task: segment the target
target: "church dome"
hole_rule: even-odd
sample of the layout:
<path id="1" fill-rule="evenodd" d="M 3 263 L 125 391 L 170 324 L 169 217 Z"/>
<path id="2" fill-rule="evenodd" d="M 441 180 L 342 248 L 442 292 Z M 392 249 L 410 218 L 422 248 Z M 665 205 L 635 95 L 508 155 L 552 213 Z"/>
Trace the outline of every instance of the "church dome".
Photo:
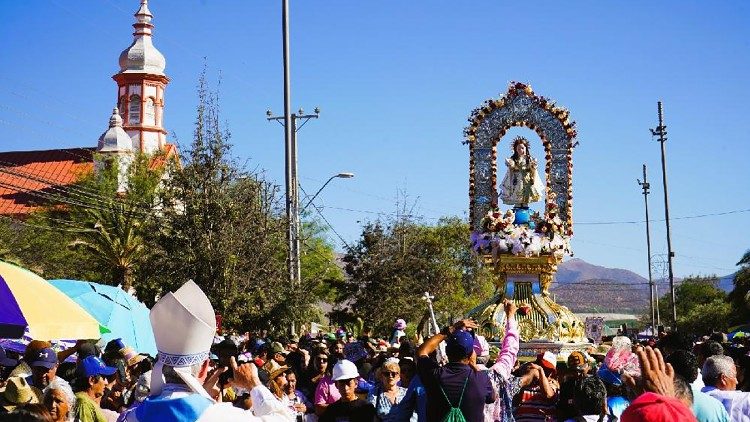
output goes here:
<path id="1" fill-rule="evenodd" d="M 109 129 L 101 135 L 98 141 L 97 152 L 104 153 L 127 152 L 133 152 L 133 144 L 131 139 L 122 127 L 122 119 L 117 108 L 114 108 L 112 116 L 110 118 Z"/>
<path id="2" fill-rule="evenodd" d="M 141 4 L 139 10 L 135 13 L 136 23 L 132 25 L 135 29 L 133 43 L 121 53 L 119 59 L 120 73 L 144 73 L 160 75 L 164 75 L 164 71 L 166 66 L 166 61 L 163 55 L 154 46 L 152 40 L 152 33 L 153 25 L 151 22 L 153 16 L 149 10 L 147 0 L 141 0 Z"/>

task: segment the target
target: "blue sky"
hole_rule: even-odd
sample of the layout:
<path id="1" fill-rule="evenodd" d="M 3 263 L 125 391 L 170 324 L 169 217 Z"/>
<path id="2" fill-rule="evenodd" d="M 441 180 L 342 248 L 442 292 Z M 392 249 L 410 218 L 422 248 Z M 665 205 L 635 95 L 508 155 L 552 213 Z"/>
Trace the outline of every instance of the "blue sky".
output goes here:
<path id="1" fill-rule="evenodd" d="M 750 92 L 750 3 L 742 1 L 706 2 L 690 1 L 554 1 L 512 2 L 384 1 L 376 2 L 291 0 L 292 109 L 322 107 L 321 119 L 309 123 L 299 132 L 299 171 L 303 188 L 311 194 L 331 175 L 345 170 L 357 174 L 353 179 L 333 181 L 316 200 L 328 220 L 347 242 L 356 242 L 363 221 L 394 213 L 400 192 L 406 192 L 408 205 L 429 224 L 446 215 L 468 215 L 468 148 L 460 143 L 469 112 L 486 99 L 504 93 L 510 80 L 530 82 L 536 93 L 551 98 L 569 109 L 578 127 L 580 145 L 574 150 L 574 253 L 592 263 L 647 273 L 644 224 L 589 224 L 585 223 L 640 221 L 644 218 L 643 197 L 637 183 L 643 162 L 648 165 L 652 191 L 649 198 L 652 219 L 664 218 L 659 147 L 647 129 L 656 126 L 656 101 L 663 100 L 669 135 L 667 148 L 675 275 L 729 273 L 750 244 L 750 181 L 747 102 Z M 103 0 L 82 2 L 29 0 L 21 2 L 2 1 L 4 20 L 0 35 L 6 41 L 0 57 L 0 150 L 22 150 L 93 146 L 106 127 L 116 96 L 116 86 L 110 77 L 118 71 L 118 53 L 130 44 L 136 0 Z M 182 145 L 190 142 L 196 102 L 195 85 L 205 59 L 213 85 L 221 74 L 222 113 L 233 135 L 234 153 L 250 167 L 260 169 L 284 188 L 283 129 L 265 120 L 265 109 L 283 112 L 280 1 L 152 0 L 149 7 L 155 16 L 154 43 L 166 57 L 170 83 L 166 92 L 165 124 Z M 652 223 L 653 252 L 666 252 L 664 222 Z M 542 159 L 540 141 L 532 131 L 515 128 L 502 141 L 519 134 L 529 137 L 536 157 Z M 732 212 L 697 218 L 677 218 Z"/>

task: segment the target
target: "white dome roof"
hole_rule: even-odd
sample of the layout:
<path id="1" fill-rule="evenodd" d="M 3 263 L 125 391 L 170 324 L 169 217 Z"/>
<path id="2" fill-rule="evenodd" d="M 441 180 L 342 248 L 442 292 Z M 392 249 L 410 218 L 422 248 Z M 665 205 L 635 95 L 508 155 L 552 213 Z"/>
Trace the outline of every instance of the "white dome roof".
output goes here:
<path id="1" fill-rule="evenodd" d="M 110 118 L 109 129 L 102 134 L 98 141 L 97 152 L 107 153 L 118 152 L 133 152 L 133 144 L 131 139 L 122 127 L 122 118 L 120 117 L 118 109 L 114 107 L 112 116 Z"/>
<path id="2" fill-rule="evenodd" d="M 147 0 L 141 0 L 141 5 L 139 9 L 135 14 L 136 22 L 133 26 L 135 30 L 133 43 L 121 53 L 119 59 L 120 73 L 146 73 L 160 75 L 164 75 L 164 71 L 166 66 L 166 61 L 164 57 L 153 45 L 151 36 L 153 27 L 151 23 L 153 16 L 148 8 Z"/>

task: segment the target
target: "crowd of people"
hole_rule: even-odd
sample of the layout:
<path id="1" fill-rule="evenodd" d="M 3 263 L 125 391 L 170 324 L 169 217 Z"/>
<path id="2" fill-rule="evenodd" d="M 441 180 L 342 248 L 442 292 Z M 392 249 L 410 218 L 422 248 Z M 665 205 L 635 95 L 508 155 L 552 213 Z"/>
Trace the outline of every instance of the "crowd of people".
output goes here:
<path id="1" fill-rule="evenodd" d="M 506 300 L 504 336 L 500 347 L 490 347 L 472 320 L 462 320 L 418 344 L 405 334 L 405 321 L 396 321 L 392 335 L 378 339 L 364 333 L 356 337 L 346 331 L 295 338 L 271 338 L 265 333 L 217 336 L 213 309 L 202 291 L 191 281 L 176 292 L 163 296 L 150 312 L 159 355 L 154 357 L 138 353 L 117 338 L 101 349 L 93 342 L 79 341 L 74 348 L 56 352 L 47 341 L 33 340 L 19 356 L 0 348 L 0 421 L 80 421 L 84 422 L 155 421 L 397 421 L 662 421 L 750 421 L 750 357 L 747 343 L 729 343 L 723 335 L 691 341 L 673 333 L 641 344 L 624 336 L 614 337 L 608 350 L 573 351 L 560 363 L 556 354 L 546 351 L 524 363 L 518 359 L 519 338 L 515 304 Z"/>

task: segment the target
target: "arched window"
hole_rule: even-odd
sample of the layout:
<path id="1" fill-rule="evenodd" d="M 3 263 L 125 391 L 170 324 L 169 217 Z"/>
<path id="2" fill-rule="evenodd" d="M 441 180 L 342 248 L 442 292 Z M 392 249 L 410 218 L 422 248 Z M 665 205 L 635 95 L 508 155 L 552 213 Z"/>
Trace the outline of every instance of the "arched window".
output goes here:
<path id="1" fill-rule="evenodd" d="M 141 120 L 140 118 L 141 106 L 141 96 L 137 95 L 130 96 L 128 124 L 133 125 L 140 124 Z"/>
<path id="2" fill-rule="evenodd" d="M 148 125 L 155 125 L 155 112 L 154 101 L 153 97 L 148 97 L 145 102 L 144 117 L 144 123 Z"/>

